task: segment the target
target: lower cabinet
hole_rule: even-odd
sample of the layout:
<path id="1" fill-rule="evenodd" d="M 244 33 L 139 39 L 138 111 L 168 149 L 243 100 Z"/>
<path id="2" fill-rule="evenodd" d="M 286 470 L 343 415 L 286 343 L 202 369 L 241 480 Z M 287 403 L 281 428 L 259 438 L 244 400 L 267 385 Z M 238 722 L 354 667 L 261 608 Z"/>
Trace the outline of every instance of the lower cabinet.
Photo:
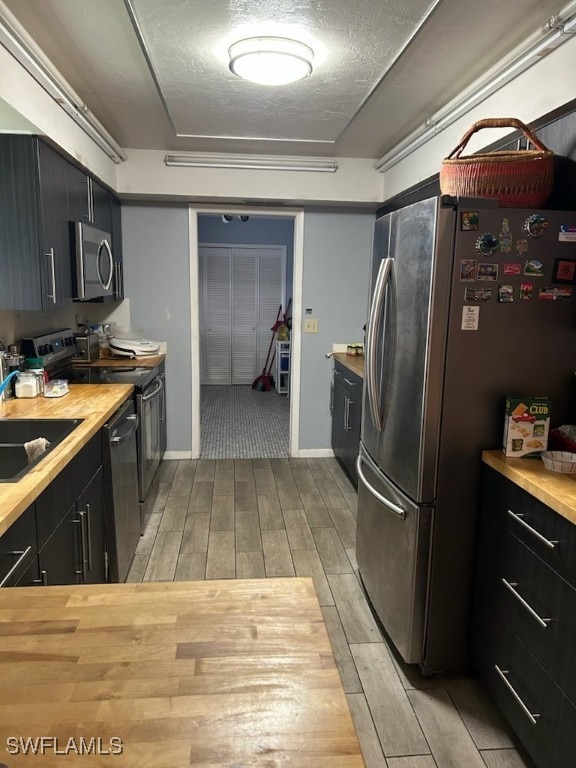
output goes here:
<path id="1" fill-rule="evenodd" d="M 485 685 L 537 768 L 569 768 L 576 765 L 576 668 L 574 649 L 576 638 L 576 563 L 572 557 L 576 543 L 576 527 L 494 470 L 484 466 L 476 596 L 473 632 L 473 656 L 477 670 Z"/>
<path id="2" fill-rule="evenodd" d="M 104 502 L 101 439 L 98 433 L 72 460 L 34 503 L 0 538 L 0 586 L 22 586 L 85 583 L 100 583 L 106 581 L 106 551 L 104 521 Z"/>
<path id="3" fill-rule="evenodd" d="M 362 378 L 338 361 L 335 361 L 331 395 L 332 427 L 332 447 L 336 456 L 352 481 L 357 487 L 357 479 L 356 462 L 359 451 L 362 409 L 362 394 L 363 382 Z"/>

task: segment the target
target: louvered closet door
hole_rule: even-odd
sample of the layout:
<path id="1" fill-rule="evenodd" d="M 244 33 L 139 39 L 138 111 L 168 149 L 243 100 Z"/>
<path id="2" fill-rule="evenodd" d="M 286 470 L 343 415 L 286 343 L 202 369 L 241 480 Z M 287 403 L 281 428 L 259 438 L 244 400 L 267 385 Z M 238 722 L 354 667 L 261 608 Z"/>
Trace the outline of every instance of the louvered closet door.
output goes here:
<path id="1" fill-rule="evenodd" d="M 257 331 L 258 283 L 257 278 L 258 256 L 258 250 L 253 248 L 234 248 L 232 252 L 232 385 L 250 384 L 254 381 L 257 361 Z"/>
<path id="2" fill-rule="evenodd" d="M 284 249 L 278 248 L 258 248 L 258 255 L 258 353 L 257 368 L 260 372 L 264 365 L 272 334 L 271 328 L 275 323 L 279 306 L 282 302 L 283 290 L 284 258 Z"/>
<path id="3" fill-rule="evenodd" d="M 205 250 L 204 269 L 205 292 L 204 297 L 206 381 L 207 384 L 231 384 L 231 266 L 230 249 L 212 247 Z"/>

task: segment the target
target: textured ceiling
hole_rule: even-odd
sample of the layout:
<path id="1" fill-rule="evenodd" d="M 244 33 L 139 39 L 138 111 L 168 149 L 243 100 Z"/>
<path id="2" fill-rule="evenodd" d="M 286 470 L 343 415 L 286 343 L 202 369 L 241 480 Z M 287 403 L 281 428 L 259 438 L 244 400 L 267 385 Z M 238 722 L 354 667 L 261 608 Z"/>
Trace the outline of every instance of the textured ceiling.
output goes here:
<path id="1" fill-rule="evenodd" d="M 379 157 L 539 28 L 559 9 L 555 0 L 395 0 L 117 0 L 3 0 L 8 7 L 103 124 L 124 148 L 140 148 L 368 157 Z M 292 37 L 308 44 L 316 52 L 312 77 L 283 87 L 256 86 L 230 74 L 226 53 L 231 42 L 256 34 Z"/>

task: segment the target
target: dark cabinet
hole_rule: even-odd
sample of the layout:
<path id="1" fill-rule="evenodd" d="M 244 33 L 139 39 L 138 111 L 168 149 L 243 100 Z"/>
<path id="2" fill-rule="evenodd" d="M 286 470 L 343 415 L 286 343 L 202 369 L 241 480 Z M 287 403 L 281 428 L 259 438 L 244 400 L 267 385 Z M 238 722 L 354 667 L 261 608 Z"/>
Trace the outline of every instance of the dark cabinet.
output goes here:
<path id="1" fill-rule="evenodd" d="M 35 509 L 33 505 L 26 510 L 0 538 L 0 587 L 14 586 L 21 579 L 23 574 L 36 559 L 37 549 L 36 522 Z"/>
<path id="2" fill-rule="evenodd" d="M 108 233 L 112 233 L 112 204 L 113 194 L 80 168 L 69 163 L 68 176 L 70 221 L 81 222 L 91 225 Z"/>
<path id="3" fill-rule="evenodd" d="M 67 178 L 69 164 L 66 159 L 36 137 L 3 135 L 0 139 L 0 266 L 2 270 L 0 285 L 0 309 L 27 310 L 42 310 L 62 308 L 72 303 L 72 282 L 68 211 Z"/>
<path id="4" fill-rule="evenodd" d="M 97 434 L 61 472 L 23 515 L 0 538 L 0 586 L 45 584 L 101 583 L 107 580 L 101 435 Z"/>
<path id="5" fill-rule="evenodd" d="M 362 378 L 338 361 L 335 361 L 331 395 L 332 411 L 332 447 L 336 456 L 352 481 L 357 487 L 357 479 L 356 462 L 359 450 L 361 423 L 362 401 L 362 392 L 363 382 Z"/>
<path id="6" fill-rule="evenodd" d="M 482 499 L 477 562 L 477 582 L 472 639 L 474 662 L 483 682 L 538 768 L 564 768 L 575 764 L 573 756 L 576 750 L 576 668 L 573 651 L 576 634 L 576 568 L 573 555 L 576 542 L 576 527 L 555 512 L 491 468 L 483 467 Z"/>

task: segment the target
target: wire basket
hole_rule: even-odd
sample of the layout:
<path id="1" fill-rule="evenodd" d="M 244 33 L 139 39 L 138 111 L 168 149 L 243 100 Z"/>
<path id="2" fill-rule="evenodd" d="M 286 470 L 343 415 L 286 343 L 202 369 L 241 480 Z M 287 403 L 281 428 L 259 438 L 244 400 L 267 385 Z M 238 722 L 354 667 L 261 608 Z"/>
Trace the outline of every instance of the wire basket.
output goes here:
<path id="1" fill-rule="evenodd" d="M 514 207 L 537 208 L 543 205 L 552 192 L 554 172 L 554 153 L 546 147 L 526 125 L 516 118 L 488 118 L 474 123 L 454 150 L 443 160 L 440 172 L 440 186 L 442 194 L 466 197 L 482 197 L 497 198 L 502 207 Z M 462 152 L 473 134 L 483 128 L 497 128 L 499 127 L 511 127 L 521 130 L 529 141 L 537 148 L 533 150 L 503 150 L 462 156 Z"/>

